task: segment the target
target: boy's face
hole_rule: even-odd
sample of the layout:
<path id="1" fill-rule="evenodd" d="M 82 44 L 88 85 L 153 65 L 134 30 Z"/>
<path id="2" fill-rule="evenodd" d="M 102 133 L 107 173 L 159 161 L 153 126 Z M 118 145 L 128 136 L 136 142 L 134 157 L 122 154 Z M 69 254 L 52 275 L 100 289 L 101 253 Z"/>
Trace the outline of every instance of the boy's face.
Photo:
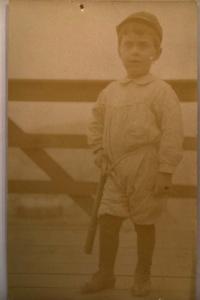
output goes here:
<path id="1" fill-rule="evenodd" d="M 155 60 L 159 58 L 161 51 L 159 47 L 156 47 L 153 35 L 146 30 L 141 33 L 134 30 L 129 31 L 123 34 L 119 43 L 119 54 L 125 68 L 127 72 L 127 74 L 130 78 L 134 78 L 142 76 L 148 73 L 150 69 L 152 64 Z"/>

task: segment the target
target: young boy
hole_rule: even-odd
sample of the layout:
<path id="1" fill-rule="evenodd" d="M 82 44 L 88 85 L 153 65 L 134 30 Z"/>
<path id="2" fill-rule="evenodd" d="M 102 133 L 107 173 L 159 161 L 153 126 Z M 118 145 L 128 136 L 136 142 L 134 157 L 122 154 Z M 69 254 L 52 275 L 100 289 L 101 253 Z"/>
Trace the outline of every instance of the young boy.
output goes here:
<path id="1" fill-rule="evenodd" d="M 158 59 L 161 53 L 162 29 L 156 17 L 148 12 L 138 12 L 129 16 L 117 26 L 118 44 L 119 55 L 128 75 L 125 79 L 110 83 L 100 94 L 93 111 L 93 119 L 89 128 L 89 143 L 94 151 L 96 165 L 101 168 L 105 161 L 109 170 L 99 211 L 99 223 L 100 227 L 99 244 L 99 268 L 91 280 L 83 287 L 82 292 L 87 293 L 97 292 L 103 289 L 114 287 L 115 282 L 114 271 L 114 265 L 118 247 L 120 227 L 124 219 L 129 217 L 134 225 L 137 236 L 137 262 L 132 290 L 133 295 L 144 296 L 150 292 L 150 274 L 155 241 L 155 224 L 163 209 L 166 196 L 171 186 L 172 175 L 182 156 L 182 143 L 183 139 L 180 106 L 176 94 L 167 83 L 150 74 L 151 64 Z"/>

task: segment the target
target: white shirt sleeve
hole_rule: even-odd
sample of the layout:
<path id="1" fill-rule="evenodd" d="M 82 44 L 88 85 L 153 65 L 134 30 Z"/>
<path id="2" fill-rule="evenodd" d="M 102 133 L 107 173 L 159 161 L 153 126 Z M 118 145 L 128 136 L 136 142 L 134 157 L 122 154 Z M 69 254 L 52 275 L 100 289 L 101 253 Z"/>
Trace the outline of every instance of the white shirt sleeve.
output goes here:
<path id="1" fill-rule="evenodd" d="M 159 171 L 167 173 L 173 173 L 179 162 L 181 161 L 183 153 L 183 131 L 181 111 L 179 100 L 176 94 L 169 84 L 165 84 L 154 104 L 155 104 L 155 109 L 159 123 L 161 132 L 159 150 Z"/>

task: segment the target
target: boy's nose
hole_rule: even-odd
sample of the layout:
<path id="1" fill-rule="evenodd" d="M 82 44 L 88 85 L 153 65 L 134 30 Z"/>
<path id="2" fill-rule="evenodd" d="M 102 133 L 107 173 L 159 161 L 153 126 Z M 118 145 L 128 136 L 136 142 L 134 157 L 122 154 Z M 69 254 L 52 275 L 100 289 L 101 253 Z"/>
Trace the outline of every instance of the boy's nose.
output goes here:
<path id="1" fill-rule="evenodd" d="M 136 45 L 135 45 L 131 47 L 130 52 L 131 56 L 135 56 L 139 54 L 139 47 Z"/>

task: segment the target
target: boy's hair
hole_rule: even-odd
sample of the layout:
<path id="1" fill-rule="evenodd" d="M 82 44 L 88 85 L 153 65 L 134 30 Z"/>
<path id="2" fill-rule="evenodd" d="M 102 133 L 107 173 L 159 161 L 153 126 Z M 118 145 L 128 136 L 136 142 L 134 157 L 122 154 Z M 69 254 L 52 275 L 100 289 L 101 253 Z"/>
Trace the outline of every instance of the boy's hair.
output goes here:
<path id="1" fill-rule="evenodd" d="M 148 31 L 153 37 L 154 38 L 155 46 L 159 48 L 162 41 L 162 29 L 160 24 L 156 16 L 147 12 L 139 12 L 132 14 L 123 20 L 116 28 L 118 36 L 119 44 L 123 35 L 130 31 L 133 31 L 139 34 L 143 34 Z"/>

